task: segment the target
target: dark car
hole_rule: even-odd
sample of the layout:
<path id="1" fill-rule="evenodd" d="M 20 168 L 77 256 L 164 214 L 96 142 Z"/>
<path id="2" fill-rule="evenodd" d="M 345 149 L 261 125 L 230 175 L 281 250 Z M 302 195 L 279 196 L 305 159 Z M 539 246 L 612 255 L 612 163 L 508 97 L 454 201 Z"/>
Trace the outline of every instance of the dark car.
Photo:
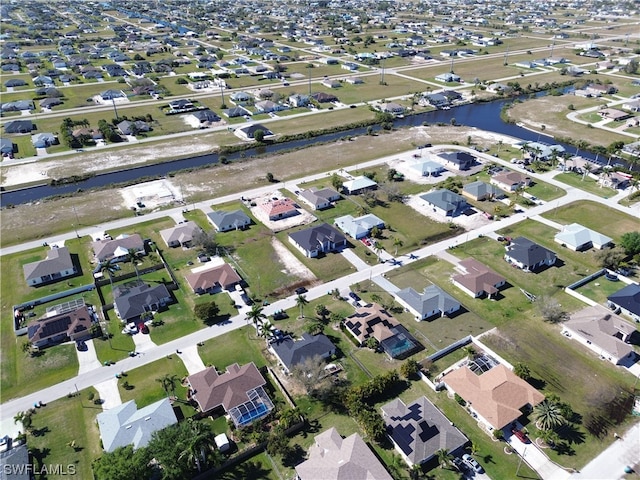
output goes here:
<path id="1" fill-rule="evenodd" d="M 349 297 L 353 299 L 353 300 L 357 302 L 361 300 L 359 296 L 354 292 L 349 292 Z"/>
<path id="2" fill-rule="evenodd" d="M 78 351 L 87 351 L 88 349 L 87 345 L 86 345 L 85 341 L 79 340 L 81 341 L 76 341 L 76 347 Z"/>
<path id="3" fill-rule="evenodd" d="M 299 295 L 303 294 L 307 292 L 307 289 L 304 287 L 299 287 L 295 289 L 295 293 L 298 295 Z"/>
<path id="4" fill-rule="evenodd" d="M 462 473 L 466 473 L 469 469 L 468 465 L 459 457 L 454 457 L 456 458 L 453 458 L 452 462 L 457 469 Z"/>
<path id="5" fill-rule="evenodd" d="M 526 434 L 522 431 L 515 428 L 511 430 L 512 434 L 517 438 L 523 443 L 527 444 L 531 442 L 530 441 Z"/>

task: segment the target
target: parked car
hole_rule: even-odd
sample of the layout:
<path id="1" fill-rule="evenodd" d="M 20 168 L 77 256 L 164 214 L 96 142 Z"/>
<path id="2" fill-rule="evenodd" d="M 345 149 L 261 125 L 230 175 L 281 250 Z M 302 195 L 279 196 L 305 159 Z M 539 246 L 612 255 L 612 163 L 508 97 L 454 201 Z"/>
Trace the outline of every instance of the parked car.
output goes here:
<path id="1" fill-rule="evenodd" d="M 145 334 L 149 334 L 149 330 L 148 326 L 144 323 L 143 324 L 142 322 L 138 324 L 138 328 L 141 333 Z"/>
<path id="2" fill-rule="evenodd" d="M 452 462 L 457 469 L 462 473 L 464 473 L 468 471 L 469 470 L 469 466 L 459 457 L 454 457 L 452 461 Z"/>
<path id="3" fill-rule="evenodd" d="M 295 289 L 295 293 L 298 295 L 299 295 L 303 294 L 307 292 L 307 289 L 304 287 L 299 287 Z"/>
<path id="4" fill-rule="evenodd" d="M 513 428 L 511 431 L 513 435 L 517 438 L 523 443 L 527 444 L 531 442 L 530 441 L 526 434 L 521 430 L 520 430 Z"/>
<path id="5" fill-rule="evenodd" d="M 471 469 L 472 470 L 477 473 L 482 473 L 484 472 L 483 468 L 472 456 L 468 454 L 464 454 L 462 457 L 463 460 Z"/>
<path id="6" fill-rule="evenodd" d="M 349 292 L 349 297 L 353 299 L 353 300 L 357 302 L 360 301 L 360 297 L 354 292 Z"/>
<path id="7" fill-rule="evenodd" d="M 78 341 L 76 341 L 76 347 L 78 351 L 86 351 L 88 348 L 85 342 L 86 341 L 80 340 Z"/>

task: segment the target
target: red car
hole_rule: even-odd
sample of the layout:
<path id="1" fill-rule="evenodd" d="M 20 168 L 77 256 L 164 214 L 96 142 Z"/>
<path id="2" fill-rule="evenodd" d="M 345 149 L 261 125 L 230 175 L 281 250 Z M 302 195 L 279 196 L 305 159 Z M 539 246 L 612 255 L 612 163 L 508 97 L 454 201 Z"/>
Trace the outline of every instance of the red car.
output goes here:
<path id="1" fill-rule="evenodd" d="M 530 441 L 526 434 L 520 430 L 514 429 L 510 430 L 514 436 L 515 435 L 521 442 L 526 444 L 530 443 Z"/>
<path id="2" fill-rule="evenodd" d="M 138 331 L 144 334 L 148 334 L 149 332 L 148 326 L 143 323 L 139 323 L 141 324 L 138 324 Z"/>

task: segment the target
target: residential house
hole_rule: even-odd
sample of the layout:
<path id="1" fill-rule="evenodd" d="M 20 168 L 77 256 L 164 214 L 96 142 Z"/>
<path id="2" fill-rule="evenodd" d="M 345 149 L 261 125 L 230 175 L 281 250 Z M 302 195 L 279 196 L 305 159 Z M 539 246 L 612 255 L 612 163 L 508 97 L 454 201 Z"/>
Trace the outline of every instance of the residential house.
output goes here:
<path id="1" fill-rule="evenodd" d="M 311 206 L 315 210 L 322 210 L 331 207 L 334 201 L 341 199 L 341 195 L 336 191 L 330 188 L 324 188 L 320 189 L 316 187 L 310 187 L 312 188 L 300 191 L 299 196 L 303 201 Z"/>
<path id="2" fill-rule="evenodd" d="M 432 106 L 439 109 L 445 109 L 451 105 L 447 97 L 439 93 L 433 93 L 431 94 L 425 94 L 419 101 L 419 105 L 424 106 Z"/>
<path id="3" fill-rule="evenodd" d="M 312 93 L 311 97 L 320 103 L 324 103 L 337 102 L 339 98 L 335 96 L 335 95 L 323 92 Z"/>
<path id="4" fill-rule="evenodd" d="M 462 171 L 469 170 L 476 162 L 476 157 L 466 152 L 458 151 L 454 152 L 449 152 L 437 154 L 438 158 L 443 159 L 445 167 L 452 168 L 456 170 Z"/>
<path id="5" fill-rule="evenodd" d="M 386 354 L 391 358 L 404 358 L 414 353 L 422 347 L 403 325 L 380 306 L 376 304 L 370 304 L 357 308 L 355 313 L 345 319 L 343 325 L 360 345 L 364 345 L 369 338 L 374 338 Z"/>
<path id="6" fill-rule="evenodd" d="M 398 301 L 415 316 L 417 321 L 425 320 L 436 315 L 441 317 L 455 313 L 461 308 L 461 304 L 454 298 L 439 287 L 435 285 L 430 285 L 424 288 L 423 293 L 419 293 L 411 287 L 406 288 L 398 291 L 395 295 Z"/>
<path id="7" fill-rule="evenodd" d="M 243 91 L 233 92 L 230 96 L 230 100 L 233 104 L 243 106 L 249 105 L 253 104 L 253 96 Z"/>
<path id="8" fill-rule="evenodd" d="M 48 133 L 41 133 L 35 134 L 31 136 L 31 142 L 35 148 L 46 148 L 59 143 L 57 137 L 52 133 L 46 132 Z"/>
<path id="9" fill-rule="evenodd" d="M 342 86 L 340 82 L 338 80 L 326 78 L 322 80 L 321 85 L 332 89 L 339 88 Z"/>
<path id="10" fill-rule="evenodd" d="M 34 105 L 32 100 L 18 100 L 16 101 L 8 102 L 0 104 L 0 111 L 3 112 L 29 111 L 34 109 Z"/>
<path id="11" fill-rule="evenodd" d="M 506 247 L 506 252 L 504 257 L 507 262 L 518 267 L 526 271 L 534 271 L 547 266 L 551 266 L 556 263 L 557 257 L 555 253 L 536 243 L 524 237 L 517 237 L 510 242 Z"/>
<path id="12" fill-rule="evenodd" d="M 251 116 L 252 112 L 241 106 L 237 106 L 226 110 L 223 110 L 223 114 L 229 118 L 241 117 L 246 115 Z"/>
<path id="13" fill-rule="evenodd" d="M 8 122 L 4 125 L 5 130 L 5 134 L 22 134 L 29 133 L 35 129 L 34 125 L 31 120 L 16 120 Z"/>
<path id="14" fill-rule="evenodd" d="M 480 181 L 475 181 L 463 186 L 462 195 L 476 201 L 481 201 L 501 198 L 505 196 L 505 192 L 493 185 Z"/>
<path id="15" fill-rule="evenodd" d="M 591 84 L 584 88 L 594 96 L 600 96 L 615 93 L 617 89 L 613 85 L 597 84 Z"/>
<path id="16" fill-rule="evenodd" d="M 295 466 L 296 475 L 294 480 L 350 480 L 355 479 L 378 480 L 392 480 L 392 477 L 377 457 L 357 433 L 343 439 L 335 428 L 331 428 L 315 436 L 315 443 L 310 447 L 307 460 Z"/>
<path id="17" fill-rule="evenodd" d="M 410 168 L 420 173 L 420 175 L 430 177 L 438 176 L 442 172 L 446 170 L 440 163 L 428 160 L 427 161 L 423 161 L 412 164 Z"/>
<path id="18" fill-rule="evenodd" d="M 396 103 L 390 102 L 388 103 L 383 103 L 378 106 L 379 110 L 384 113 L 389 113 L 396 116 L 401 115 L 405 113 L 405 107 Z"/>
<path id="19" fill-rule="evenodd" d="M 195 234 L 203 230 L 193 221 L 188 221 L 160 231 L 160 235 L 166 243 L 168 247 L 190 247 Z"/>
<path id="20" fill-rule="evenodd" d="M 215 293 L 225 290 L 230 291 L 234 289 L 242 280 L 236 271 L 227 262 L 214 266 L 205 270 L 200 270 L 185 276 L 188 284 L 196 294 Z"/>
<path id="21" fill-rule="evenodd" d="M 446 83 L 459 82 L 461 81 L 461 77 L 453 73 L 444 73 L 436 76 L 434 80 Z"/>
<path id="22" fill-rule="evenodd" d="M 45 260 L 28 263 L 23 266 L 23 271 L 26 282 L 30 286 L 35 286 L 59 280 L 76 274 L 77 270 L 72 260 L 71 255 L 67 247 L 60 247 L 48 249 Z"/>
<path id="23" fill-rule="evenodd" d="M 255 133 L 259 130 L 263 132 L 263 138 L 268 139 L 274 136 L 273 132 L 261 124 L 256 123 L 245 126 L 236 128 L 234 131 L 235 135 L 244 140 L 254 140 L 255 136 Z"/>
<path id="24" fill-rule="evenodd" d="M 63 104 L 63 102 L 60 98 L 54 97 L 48 97 L 50 98 L 45 98 L 39 101 L 39 104 L 41 108 L 46 109 L 50 109 L 55 106 Z"/>
<path id="25" fill-rule="evenodd" d="M 325 253 L 339 250 L 347 245 L 347 239 L 338 230 L 326 223 L 314 226 L 292 233 L 288 235 L 289 242 L 306 256 L 312 258 L 318 257 L 321 253 Z"/>
<path id="26" fill-rule="evenodd" d="M 630 183 L 631 176 L 622 172 L 612 171 L 607 170 L 599 176 L 598 182 L 602 187 L 606 187 L 614 189 L 625 189 Z"/>
<path id="27" fill-rule="evenodd" d="M 477 415 L 478 419 L 492 430 L 504 429 L 519 418 L 527 410 L 535 406 L 544 400 L 545 396 L 524 380 L 518 377 L 504 365 L 498 364 L 486 371 L 479 370 L 477 374 L 467 365 L 456 369 L 442 376 L 441 381 L 452 394 L 456 393 L 465 400 L 469 409 Z"/>
<path id="28" fill-rule="evenodd" d="M 145 254 L 145 248 L 143 240 L 139 234 L 121 235 L 114 239 L 104 239 L 95 241 L 91 244 L 95 257 L 98 262 L 104 262 L 109 260 L 113 262 L 119 262 L 125 260 L 130 250 L 132 250 L 136 253 L 141 254 Z"/>
<path id="29" fill-rule="evenodd" d="M 263 388 L 266 382 L 253 362 L 240 366 L 236 363 L 229 365 L 224 373 L 219 374 L 213 366 L 187 377 L 187 381 L 190 387 L 190 395 L 197 403 L 201 412 L 206 413 L 222 408 L 238 428 L 244 427 L 269 414 L 274 407 L 272 402 Z"/>
<path id="30" fill-rule="evenodd" d="M 334 220 L 334 224 L 344 232 L 353 238 L 359 239 L 370 235 L 373 228 L 381 229 L 385 227 L 384 221 L 372 214 L 368 214 L 355 218 L 350 215 L 340 216 Z"/>
<path id="31" fill-rule="evenodd" d="M 514 192 L 519 189 L 524 188 L 530 185 L 531 181 L 529 177 L 518 172 L 510 171 L 502 171 L 490 179 L 490 183 L 508 192 Z"/>
<path id="32" fill-rule="evenodd" d="M 34 469 L 28 467 L 32 467 L 32 460 L 26 443 L 13 442 L 9 449 L 4 448 L 0 449 L 0 464 L 3 468 L 2 480 L 33 480 L 32 474 Z"/>
<path id="33" fill-rule="evenodd" d="M 358 77 L 351 77 L 344 80 L 348 83 L 352 85 L 357 85 L 364 84 L 364 80 L 362 78 Z"/>
<path id="34" fill-rule="evenodd" d="M 204 109 L 191 112 L 183 117 L 185 122 L 193 128 L 205 128 L 211 125 L 211 124 L 219 122 L 221 120 L 219 116 L 214 112 L 208 109 Z"/>
<path id="35" fill-rule="evenodd" d="M 207 214 L 208 219 L 216 229 L 217 232 L 224 232 L 234 230 L 243 229 L 249 226 L 252 222 L 251 218 L 242 210 L 235 210 L 233 211 L 213 211 Z"/>
<path id="36" fill-rule="evenodd" d="M 274 221 L 298 215 L 299 212 L 294 201 L 289 198 L 282 198 L 275 200 L 271 200 L 260 205 L 260 207 L 267 215 L 269 220 Z"/>
<path id="37" fill-rule="evenodd" d="M 555 235 L 554 240 L 558 243 L 574 251 L 581 251 L 593 248 L 600 250 L 612 244 L 612 239 L 595 231 L 575 223 L 563 227 L 562 231 Z"/>
<path id="38" fill-rule="evenodd" d="M 281 106 L 274 102 L 270 100 L 263 100 L 255 103 L 255 108 L 258 113 L 269 113 L 277 111 L 282 110 L 282 106 Z"/>
<path id="39" fill-rule="evenodd" d="M 5 156 L 12 156 L 15 150 L 15 144 L 9 139 L 5 137 L 1 138 L 0 139 L 0 155 Z"/>
<path id="40" fill-rule="evenodd" d="M 452 276 L 452 283 L 473 297 L 476 298 L 486 294 L 488 298 L 497 293 L 501 287 L 505 285 L 506 279 L 489 268 L 485 265 L 471 257 L 461 260 L 456 267 L 463 273 Z"/>
<path id="41" fill-rule="evenodd" d="M 172 100 L 169 104 L 169 109 L 171 113 L 182 112 L 187 111 L 193 109 L 195 107 L 191 100 L 187 99 L 178 99 L 176 100 Z"/>
<path id="42" fill-rule="evenodd" d="M 96 418 L 100 432 L 103 449 L 107 452 L 113 452 L 116 448 L 132 445 L 136 449 L 147 446 L 154 433 L 178 422 L 177 418 L 169 398 L 164 398 L 138 410 L 136 400 L 131 400 L 99 413 Z"/>
<path id="43" fill-rule="evenodd" d="M 5 87 L 10 88 L 25 86 L 28 84 L 25 80 L 21 79 L 9 79 L 4 82 Z"/>
<path id="44" fill-rule="evenodd" d="M 295 108 L 300 107 L 304 107 L 308 105 L 310 100 L 310 97 L 306 95 L 298 94 L 294 94 L 288 97 L 288 101 L 291 106 Z"/>
<path id="45" fill-rule="evenodd" d="M 136 135 L 141 132 L 148 132 L 152 130 L 151 126 L 147 122 L 139 120 L 132 122 L 133 121 L 124 120 L 116 125 L 121 134 L 126 135 Z"/>
<path id="46" fill-rule="evenodd" d="M 598 110 L 598 114 L 604 119 L 615 121 L 621 121 L 629 118 L 633 116 L 633 115 L 627 112 L 618 109 L 610 108 L 605 108 Z"/>
<path id="47" fill-rule="evenodd" d="M 365 176 L 359 176 L 347 181 L 343 183 L 343 189 L 347 194 L 352 195 L 360 194 L 368 190 L 373 190 L 377 189 L 377 183 L 373 180 Z"/>
<path id="48" fill-rule="evenodd" d="M 630 284 L 607 297 L 608 303 L 614 307 L 620 308 L 622 312 L 637 321 L 640 321 L 640 285 L 636 284 Z"/>
<path id="49" fill-rule="evenodd" d="M 440 450 L 445 450 L 448 454 L 453 455 L 460 453 L 469 441 L 465 435 L 434 405 L 424 396 L 407 405 L 399 397 L 381 407 L 383 420 L 386 426 L 387 433 L 395 448 L 406 463 L 411 467 L 425 463 L 435 457 Z"/>
<path id="50" fill-rule="evenodd" d="M 53 315 L 42 318 L 27 325 L 27 333 L 29 342 L 36 348 L 42 348 L 68 341 L 77 341 L 90 339 L 92 337 L 91 326 L 97 319 L 88 306 L 84 305 L 82 307 L 69 311 L 61 310 L 61 312 Z"/>
<path id="51" fill-rule="evenodd" d="M 469 208 L 469 206 L 463 197 L 447 189 L 441 189 L 435 190 L 419 196 L 434 212 L 435 212 L 443 216 L 456 216 Z"/>
<path id="52" fill-rule="evenodd" d="M 337 348 L 325 334 L 311 335 L 305 332 L 300 339 L 294 340 L 291 336 L 277 337 L 270 341 L 269 346 L 269 351 L 275 355 L 286 373 L 290 373 L 296 365 L 304 365 L 304 362 L 315 357 L 326 359 L 335 354 Z"/>
<path id="53" fill-rule="evenodd" d="M 169 304 L 174 302 L 173 298 L 167 288 L 164 284 L 158 284 L 154 286 L 141 282 L 137 285 L 132 287 L 127 285 L 118 286 L 113 289 L 114 299 L 114 310 L 123 323 L 137 320 L 144 312 L 155 312 L 163 310 Z"/>
<path id="54" fill-rule="evenodd" d="M 122 101 L 127 99 L 126 94 L 121 90 L 109 89 L 104 91 L 99 94 L 100 99 L 104 102 L 109 101 L 116 102 Z"/>
<path id="55" fill-rule="evenodd" d="M 571 314 L 569 318 L 563 325 L 563 335 L 578 340 L 601 357 L 617 365 L 628 362 L 632 364 L 635 357 L 634 348 L 630 344 L 630 339 L 636 330 L 635 325 L 625 320 L 601 305 L 593 305 Z"/>

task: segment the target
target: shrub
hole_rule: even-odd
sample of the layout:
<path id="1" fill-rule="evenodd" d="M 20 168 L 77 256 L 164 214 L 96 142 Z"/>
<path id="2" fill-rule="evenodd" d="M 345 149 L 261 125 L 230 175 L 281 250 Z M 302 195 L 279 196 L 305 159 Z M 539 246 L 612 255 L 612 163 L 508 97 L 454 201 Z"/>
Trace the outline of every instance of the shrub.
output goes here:
<path id="1" fill-rule="evenodd" d="M 454 396 L 455 400 L 458 404 L 462 406 L 466 406 L 466 402 L 460 395 L 456 393 Z"/>

